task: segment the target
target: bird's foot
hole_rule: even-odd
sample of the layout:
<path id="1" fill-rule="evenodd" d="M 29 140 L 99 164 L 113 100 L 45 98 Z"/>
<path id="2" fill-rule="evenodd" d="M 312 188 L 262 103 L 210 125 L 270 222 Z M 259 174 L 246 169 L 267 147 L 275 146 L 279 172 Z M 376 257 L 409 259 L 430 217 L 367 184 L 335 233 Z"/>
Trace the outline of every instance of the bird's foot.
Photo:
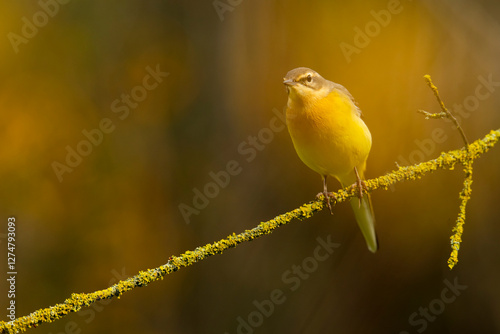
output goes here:
<path id="1" fill-rule="evenodd" d="M 332 194 L 331 192 L 323 191 L 325 192 L 321 192 L 316 195 L 316 198 L 319 199 L 322 197 L 320 196 L 324 196 L 324 199 L 329 209 L 331 214 L 333 215 L 333 212 L 330 200 L 332 197 L 335 202 L 337 199 L 333 192 Z"/>
<path id="2" fill-rule="evenodd" d="M 351 187 L 352 189 L 357 191 L 357 196 L 359 200 L 359 205 L 361 208 L 361 201 L 363 197 L 363 191 L 368 192 L 368 189 L 366 184 L 365 181 L 359 178 L 358 177 L 356 181 Z"/>
<path id="3" fill-rule="evenodd" d="M 354 170 L 356 178 L 356 182 L 351 186 L 353 189 L 358 191 L 359 205 L 360 208 L 361 206 L 361 200 L 363 197 L 363 191 L 364 189 L 367 193 L 368 191 L 368 189 L 366 183 L 360 177 L 358 171 L 356 167 L 354 167 Z"/>

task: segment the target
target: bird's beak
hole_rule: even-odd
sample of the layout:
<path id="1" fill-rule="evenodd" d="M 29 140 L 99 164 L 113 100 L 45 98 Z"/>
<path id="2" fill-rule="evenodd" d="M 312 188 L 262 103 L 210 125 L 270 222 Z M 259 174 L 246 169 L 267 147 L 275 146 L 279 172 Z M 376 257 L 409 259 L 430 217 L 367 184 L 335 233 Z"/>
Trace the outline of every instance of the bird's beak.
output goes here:
<path id="1" fill-rule="evenodd" d="M 298 83 L 292 80 L 294 79 L 290 79 L 286 80 L 284 78 L 283 84 L 287 86 L 293 86 L 297 84 Z"/>

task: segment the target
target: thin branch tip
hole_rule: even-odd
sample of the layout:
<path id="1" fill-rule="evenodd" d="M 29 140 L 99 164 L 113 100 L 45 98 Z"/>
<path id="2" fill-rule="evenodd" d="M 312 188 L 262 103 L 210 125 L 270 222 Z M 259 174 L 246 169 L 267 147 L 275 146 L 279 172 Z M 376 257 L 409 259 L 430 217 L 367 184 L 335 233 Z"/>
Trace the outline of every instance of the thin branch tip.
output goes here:
<path id="1" fill-rule="evenodd" d="M 447 118 L 451 119 L 454 124 L 459 132 L 461 136 L 467 150 L 469 149 L 469 143 L 465 134 L 461 126 L 456 118 L 446 107 L 444 103 L 440 97 L 438 89 L 433 83 L 430 75 L 424 75 L 424 78 L 434 94 L 442 111 L 439 113 L 431 113 L 421 110 L 418 111 L 426 116 L 426 119 L 431 118 L 436 119 Z"/>

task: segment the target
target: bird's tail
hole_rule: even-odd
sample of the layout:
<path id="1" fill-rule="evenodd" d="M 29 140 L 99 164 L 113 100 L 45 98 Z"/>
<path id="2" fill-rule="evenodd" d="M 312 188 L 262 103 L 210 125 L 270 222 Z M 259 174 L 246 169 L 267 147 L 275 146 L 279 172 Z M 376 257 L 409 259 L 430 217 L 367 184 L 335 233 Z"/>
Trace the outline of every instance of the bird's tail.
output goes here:
<path id="1" fill-rule="evenodd" d="M 356 220 L 365 239 L 368 248 L 371 252 L 375 253 L 378 249 L 378 241 L 377 236 L 375 230 L 375 220 L 370 197 L 369 193 L 364 193 L 360 201 L 358 197 L 350 198 L 350 202 L 355 215 Z"/>

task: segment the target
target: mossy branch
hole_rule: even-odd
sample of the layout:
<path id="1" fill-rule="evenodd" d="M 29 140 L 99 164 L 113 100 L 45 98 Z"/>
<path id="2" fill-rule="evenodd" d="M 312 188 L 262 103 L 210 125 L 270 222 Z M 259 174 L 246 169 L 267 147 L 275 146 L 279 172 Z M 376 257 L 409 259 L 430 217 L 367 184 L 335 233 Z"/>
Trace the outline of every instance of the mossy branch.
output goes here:
<path id="1" fill-rule="evenodd" d="M 44 323 L 49 323 L 62 318 L 70 313 L 79 311 L 101 300 L 115 298 L 137 287 L 144 287 L 151 283 L 162 279 L 167 275 L 205 259 L 215 254 L 219 254 L 242 243 L 247 242 L 271 233 L 280 226 L 285 225 L 294 220 L 300 220 L 308 218 L 325 207 L 323 196 L 316 200 L 268 221 L 262 222 L 256 227 L 238 234 L 232 234 L 219 241 L 199 247 L 192 251 L 188 251 L 178 256 L 171 256 L 167 263 L 156 268 L 140 272 L 134 276 L 119 282 L 106 289 L 88 293 L 74 293 L 62 303 L 43 309 L 38 310 L 9 322 L 0 321 L 0 333 L 20 333 Z M 443 153 L 438 158 L 415 165 L 401 167 L 385 175 L 365 181 L 367 191 L 373 191 L 379 189 L 387 190 L 389 186 L 401 181 L 418 179 L 439 169 L 453 170 L 457 163 L 463 164 L 466 175 L 463 188 L 460 194 L 461 202 L 457 223 L 453 230 L 455 234 L 451 237 L 452 251 L 448 264 L 451 269 L 458 261 L 458 256 L 465 217 L 465 208 L 471 194 L 472 172 L 473 161 L 485 153 L 497 143 L 500 138 L 500 129 L 492 130 L 489 134 L 469 145 L 461 127 L 451 113 L 447 110 L 429 76 L 424 76 L 436 96 L 443 112 L 437 114 L 433 114 L 423 111 L 427 118 L 450 118 L 454 121 L 461 133 L 466 145 L 464 148 Z M 358 195 L 357 188 L 349 187 L 335 192 L 336 205 Z"/>
<path id="2" fill-rule="evenodd" d="M 125 280 L 121 281 L 106 289 L 88 293 L 74 293 L 62 303 L 43 309 L 38 310 L 9 322 L 0 322 L 0 333 L 20 333 L 44 323 L 49 323 L 64 317 L 70 313 L 79 311 L 83 308 L 104 299 L 120 298 L 121 295 L 137 287 L 144 287 L 151 283 L 162 279 L 167 275 L 205 259 L 215 254 L 219 254 L 242 243 L 247 242 L 271 233 L 280 226 L 285 225 L 295 220 L 300 220 L 308 218 L 325 207 L 323 197 L 301 206 L 292 211 L 282 214 L 251 229 L 238 234 L 232 234 L 221 240 L 186 252 L 178 256 L 172 256 L 167 263 L 156 268 L 140 272 L 136 275 Z M 464 148 L 443 153 L 438 158 L 412 166 L 403 166 L 385 175 L 366 181 L 367 191 L 373 191 L 379 189 L 387 190 L 389 186 L 405 180 L 416 180 L 439 169 L 453 170 L 457 163 L 470 166 L 474 160 L 484 154 L 497 143 L 500 137 L 500 129 L 491 132 L 482 139 L 477 140 L 469 146 L 469 152 Z M 335 192 L 338 204 L 358 195 L 356 189 L 349 187 Z M 467 191 L 463 191 L 461 195 L 463 199 L 461 207 L 465 208 L 466 198 L 471 195 Z M 457 237 L 451 241 L 460 242 L 461 225 L 457 229 Z M 458 219 L 465 219 L 465 214 Z"/>
<path id="3" fill-rule="evenodd" d="M 464 185 L 462 190 L 459 195 L 461 202 L 459 209 L 459 213 L 457 218 L 455 227 L 453 229 L 454 234 L 450 237 L 451 241 L 451 245 L 452 251 L 448 260 L 448 265 L 451 270 L 458 262 L 458 252 L 460 248 L 461 239 L 463 232 L 463 225 L 465 224 L 466 210 L 466 205 L 469 199 L 471 194 L 472 174 L 472 169 L 473 159 L 467 161 L 464 165 L 464 171 L 466 176 L 464 180 Z"/>
<path id="4" fill-rule="evenodd" d="M 473 158 L 464 163 L 464 169 L 465 175 L 463 188 L 459 195 L 461 202 L 459 210 L 459 214 L 457 218 L 455 227 L 453 229 L 454 234 L 450 238 L 452 251 L 448 260 L 448 265 L 451 270 L 458 262 L 458 252 L 460 248 L 461 239 L 463 232 L 463 226 L 465 223 L 466 209 L 466 205 L 470 197 L 472 191 L 471 186 L 472 182 L 473 162 Z M 446 107 L 440 96 L 437 88 L 433 83 L 430 75 L 425 75 L 424 78 L 436 97 L 441 109 L 441 113 L 430 113 L 421 109 L 419 112 L 425 115 L 426 119 L 431 118 L 438 119 L 447 118 L 451 119 L 460 133 L 464 142 L 467 153 L 470 153 L 470 147 L 464 131 L 454 116 Z"/>

